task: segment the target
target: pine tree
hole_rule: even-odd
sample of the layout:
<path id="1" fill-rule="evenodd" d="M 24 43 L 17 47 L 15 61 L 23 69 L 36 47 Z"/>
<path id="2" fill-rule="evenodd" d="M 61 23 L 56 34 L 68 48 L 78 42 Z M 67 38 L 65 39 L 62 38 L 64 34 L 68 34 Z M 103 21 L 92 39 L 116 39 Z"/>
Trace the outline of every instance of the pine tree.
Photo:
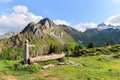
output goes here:
<path id="1" fill-rule="evenodd" d="M 88 48 L 94 48 L 94 44 L 91 42 L 88 44 Z"/>
<path id="2" fill-rule="evenodd" d="M 54 48 L 53 44 L 50 44 L 50 45 L 49 49 L 48 54 L 51 54 L 53 51 L 53 46 Z"/>
<path id="3" fill-rule="evenodd" d="M 109 43 L 108 40 L 105 44 L 105 46 L 109 46 Z"/>

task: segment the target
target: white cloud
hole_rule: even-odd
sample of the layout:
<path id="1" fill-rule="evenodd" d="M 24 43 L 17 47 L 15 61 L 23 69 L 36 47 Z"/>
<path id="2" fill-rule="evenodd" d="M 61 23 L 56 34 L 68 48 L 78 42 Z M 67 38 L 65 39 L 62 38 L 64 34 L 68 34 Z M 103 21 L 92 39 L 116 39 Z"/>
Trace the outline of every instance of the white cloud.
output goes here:
<path id="1" fill-rule="evenodd" d="M 14 6 L 13 8 L 13 12 L 8 14 L 4 14 L 0 16 L 0 33 L 5 33 L 11 31 L 16 31 L 20 30 L 19 31 L 23 29 L 29 22 L 37 22 L 42 19 L 44 18 L 42 16 L 38 16 L 28 11 L 28 8 L 25 6 L 17 5 L 19 6 Z M 73 28 L 78 29 L 76 30 L 82 31 L 82 32 L 86 30 L 86 28 L 95 28 L 98 26 L 94 23 L 80 23 L 78 24 L 73 26 Z M 64 20 L 62 20 L 56 19 L 58 20 L 54 20 L 54 21 L 57 25 L 62 24 L 70 26 L 70 23 Z"/>
<path id="2" fill-rule="evenodd" d="M 60 25 L 61 24 L 70 26 L 70 23 L 64 20 L 54 20 L 54 22 L 55 24 Z"/>
<path id="3" fill-rule="evenodd" d="M 97 26 L 97 24 L 93 23 L 80 23 L 78 24 L 77 24 L 71 27 L 73 27 L 73 28 L 83 32 L 88 28 L 96 28 Z M 57 25 L 62 24 L 66 25 L 71 26 L 70 23 L 64 20 L 54 20 L 54 21 Z"/>
<path id="4" fill-rule="evenodd" d="M 42 16 L 38 16 L 30 12 L 28 12 L 28 8 L 25 6 L 17 5 L 19 6 L 14 6 L 13 8 L 13 12 L 9 14 L 4 14 L 0 16 L 0 29 L 4 29 L 4 32 L 8 32 L 8 30 L 11 31 L 16 31 L 21 30 L 30 22 L 37 22 L 42 19 Z"/>
<path id="5" fill-rule="evenodd" d="M 13 9 L 16 13 L 27 13 L 28 12 L 28 8 L 26 6 L 22 6 L 18 5 L 19 6 L 14 6 Z"/>
<path id="6" fill-rule="evenodd" d="M 80 31 L 84 32 L 86 29 L 91 28 L 96 28 L 98 26 L 94 23 L 80 23 L 78 24 L 73 26 L 73 28 L 74 28 Z"/>
<path id="7" fill-rule="evenodd" d="M 120 26 L 120 15 L 115 15 L 117 16 L 112 16 L 108 18 L 105 22 L 106 25 L 109 25 L 110 24 L 114 26 Z"/>

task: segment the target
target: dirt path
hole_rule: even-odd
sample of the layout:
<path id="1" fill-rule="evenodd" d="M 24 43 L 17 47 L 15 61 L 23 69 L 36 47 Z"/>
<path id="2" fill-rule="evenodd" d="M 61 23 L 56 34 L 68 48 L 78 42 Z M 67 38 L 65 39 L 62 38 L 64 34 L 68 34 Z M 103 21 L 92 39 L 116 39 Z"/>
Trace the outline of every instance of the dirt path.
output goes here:
<path id="1" fill-rule="evenodd" d="M 66 80 L 66 79 L 53 77 L 49 77 L 48 80 Z"/>
<path id="2" fill-rule="evenodd" d="M 50 72 L 50 70 L 43 70 L 40 72 L 40 76 L 41 75 L 45 77 L 49 80 L 67 80 L 63 78 L 51 77 L 49 76 L 48 78 L 48 76 Z"/>
<path id="3" fill-rule="evenodd" d="M 0 80 L 17 80 L 17 78 L 15 76 L 3 74 L 0 74 Z"/>

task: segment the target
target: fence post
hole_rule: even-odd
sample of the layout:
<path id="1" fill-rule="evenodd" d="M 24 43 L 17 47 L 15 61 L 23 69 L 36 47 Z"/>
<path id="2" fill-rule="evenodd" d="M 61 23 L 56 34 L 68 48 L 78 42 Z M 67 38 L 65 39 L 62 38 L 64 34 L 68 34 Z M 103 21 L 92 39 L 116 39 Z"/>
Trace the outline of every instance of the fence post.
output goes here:
<path id="1" fill-rule="evenodd" d="M 24 52 L 24 64 L 28 64 L 29 54 L 29 44 L 28 40 L 25 41 Z"/>

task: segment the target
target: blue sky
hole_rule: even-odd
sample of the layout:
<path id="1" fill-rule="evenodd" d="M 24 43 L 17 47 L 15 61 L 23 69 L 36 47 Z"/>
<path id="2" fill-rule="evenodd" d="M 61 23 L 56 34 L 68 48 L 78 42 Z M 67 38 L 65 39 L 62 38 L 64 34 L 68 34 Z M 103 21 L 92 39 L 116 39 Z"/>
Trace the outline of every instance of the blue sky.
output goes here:
<path id="1" fill-rule="evenodd" d="M 120 0 L 0 0 L 0 33 L 4 33 L 10 31 L 17 31 L 21 30 L 31 21 L 38 22 L 40 18 L 41 19 L 47 17 L 54 21 L 57 24 L 67 24 L 79 30 L 83 30 L 86 28 L 92 27 L 92 28 L 96 27 L 97 24 L 104 22 L 107 24 L 120 25 Z M 4 21 L 8 22 L 8 24 L 4 24 L 6 23 Z M 18 20 L 15 20 L 16 19 Z"/>

